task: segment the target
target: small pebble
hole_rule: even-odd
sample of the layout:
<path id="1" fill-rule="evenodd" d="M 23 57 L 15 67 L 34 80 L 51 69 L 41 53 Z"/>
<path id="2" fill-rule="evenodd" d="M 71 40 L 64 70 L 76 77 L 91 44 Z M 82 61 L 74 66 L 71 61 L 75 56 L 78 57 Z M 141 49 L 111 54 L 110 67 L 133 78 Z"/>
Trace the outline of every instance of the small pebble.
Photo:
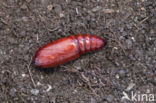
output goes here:
<path id="1" fill-rule="evenodd" d="M 117 73 L 115 77 L 118 79 L 120 78 L 118 74 Z"/>
<path id="2" fill-rule="evenodd" d="M 78 91 L 75 89 L 73 92 L 73 94 L 77 93 Z"/>
<path id="3" fill-rule="evenodd" d="M 26 75 L 27 74 L 22 74 L 22 77 L 25 77 Z"/>
<path id="4" fill-rule="evenodd" d="M 81 67 L 79 66 L 74 67 L 78 70 L 81 70 Z"/>
<path id="5" fill-rule="evenodd" d="M 33 95 L 38 95 L 39 91 L 38 89 L 32 89 L 31 92 Z"/>
<path id="6" fill-rule="evenodd" d="M 117 50 L 119 48 L 115 47 L 113 48 Z"/>
<path id="7" fill-rule="evenodd" d="M 43 85 L 39 82 L 37 82 L 37 85 L 39 86 Z"/>
<path id="8" fill-rule="evenodd" d="M 130 91 L 135 85 L 134 83 L 130 83 L 128 87 L 127 86 L 126 91 Z"/>
<path id="9" fill-rule="evenodd" d="M 64 15 L 65 14 L 61 13 L 59 14 L 60 18 L 64 17 Z"/>
<path id="10" fill-rule="evenodd" d="M 131 38 L 133 41 L 134 43 L 136 41 L 134 37 L 131 37 Z"/>
<path id="11" fill-rule="evenodd" d="M 48 5 L 47 7 L 48 11 L 51 11 L 53 9 L 53 5 Z"/>

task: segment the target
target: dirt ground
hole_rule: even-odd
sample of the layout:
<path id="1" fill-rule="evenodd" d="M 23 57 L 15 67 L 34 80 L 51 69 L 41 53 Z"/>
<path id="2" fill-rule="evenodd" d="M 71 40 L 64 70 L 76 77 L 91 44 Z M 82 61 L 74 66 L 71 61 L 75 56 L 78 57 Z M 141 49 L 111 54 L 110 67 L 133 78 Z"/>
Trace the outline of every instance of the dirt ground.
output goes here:
<path id="1" fill-rule="evenodd" d="M 156 4 L 155 0 L 0 0 L 0 99 L 1 103 L 133 103 L 138 101 L 138 95 L 145 94 L 155 94 L 155 102 L 156 100 Z M 56 39 L 78 33 L 85 34 L 87 33 L 99 36 L 107 41 L 107 45 L 103 49 L 86 54 L 71 62 L 57 67 L 48 69 L 39 69 L 34 67 L 33 64 L 32 59 L 38 48 L 49 42 L 56 40 Z M 136 91 L 137 95 L 136 100 L 131 100 L 131 93 Z M 129 98 L 129 100 L 125 98 L 126 94 Z M 155 103 L 147 99 L 148 102 Z M 141 103 L 146 101 L 144 99 Z"/>

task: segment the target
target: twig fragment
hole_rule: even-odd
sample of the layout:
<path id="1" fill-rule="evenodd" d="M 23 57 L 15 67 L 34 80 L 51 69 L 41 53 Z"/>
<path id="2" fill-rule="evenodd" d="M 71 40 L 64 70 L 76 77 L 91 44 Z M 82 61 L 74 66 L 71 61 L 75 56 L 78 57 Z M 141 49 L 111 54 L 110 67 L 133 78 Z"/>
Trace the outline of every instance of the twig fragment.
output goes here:
<path id="1" fill-rule="evenodd" d="M 28 65 L 27 66 L 27 70 L 28 68 L 29 75 L 34 87 L 36 88 L 36 85 L 32 76 L 32 74 L 30 70 L 30 65 L 32 61 L 32 56 Z"/>

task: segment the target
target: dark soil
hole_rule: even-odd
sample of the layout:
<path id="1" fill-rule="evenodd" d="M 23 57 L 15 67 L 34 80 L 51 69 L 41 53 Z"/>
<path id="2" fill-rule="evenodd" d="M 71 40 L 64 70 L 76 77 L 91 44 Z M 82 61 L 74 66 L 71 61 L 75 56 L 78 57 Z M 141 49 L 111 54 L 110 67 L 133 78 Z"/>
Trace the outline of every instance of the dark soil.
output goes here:
<path id="1" fill-rule="evenodd" d="M 122 98 L 125 94 L 130 95 L 132 91 L 145 94 L 146 93 L 156 94 L 156 4 L 155 0 L 0 0 L 0 99 L 1 103 L 119 103 L 121 102 L 128 103 L 133 101 Z M 32 59 L 38 48 L 49 42 L 56 40 L 56 39 L 78 33 L 85 34 L 87 33 L 99 36 L 107 41 L 106 47 L 100 50 L 82 56 L 76 60 L 60 66 L 46 70 L 35 68 L 33 65 Z M 156 102 L 156 95 L 155 100 Z"/>

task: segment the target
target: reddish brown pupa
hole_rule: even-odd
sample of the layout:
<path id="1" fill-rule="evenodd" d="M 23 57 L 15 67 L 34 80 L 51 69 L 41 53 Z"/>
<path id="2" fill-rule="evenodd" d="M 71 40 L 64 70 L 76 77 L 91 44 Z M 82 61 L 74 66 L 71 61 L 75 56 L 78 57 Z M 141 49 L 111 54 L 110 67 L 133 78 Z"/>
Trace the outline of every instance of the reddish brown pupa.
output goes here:
<path id="1" fill-rule="evenodd" d="M 34 61 L 35 65 L 39 67 L 44 68 L 54 67 L 64 63 L 68 62 L 77 58 L 81 55 L 88 52 L 92 51 L 97 50 L 105 46 L 106 43 L 105 40 L 97 36 L 88 34 L 84 35 L 80 34 L 76 35 L 73 35 L 59 39 L 47 44 L 40 48 L 39 49 L 36 53 L 35 58 L 34 56 Z"/>

